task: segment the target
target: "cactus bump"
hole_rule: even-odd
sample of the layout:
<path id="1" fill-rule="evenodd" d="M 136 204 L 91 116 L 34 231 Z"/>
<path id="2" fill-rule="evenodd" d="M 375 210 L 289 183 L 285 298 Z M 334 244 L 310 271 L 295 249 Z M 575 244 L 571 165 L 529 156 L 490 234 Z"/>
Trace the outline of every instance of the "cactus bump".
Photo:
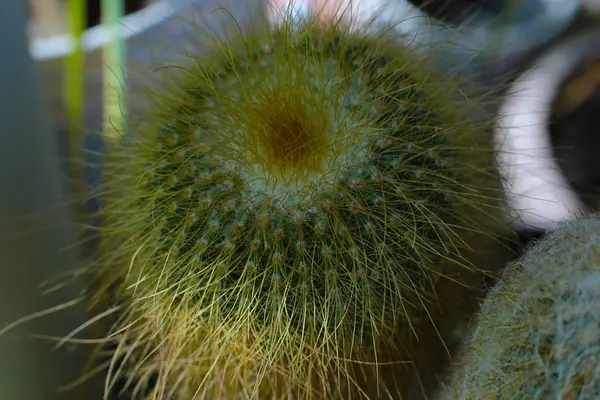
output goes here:
<path id="1" fill-rule="evenodd" d="M 216 40 L 203 57 L 191 55 L 187 64 L 155 72 L 155 79 L 169 81 L 169 90 L 153 92 L 154 105 L 139 121 L 132 121 L 121 139 L 108 140 L 102 200 L 102 256 L 93 269 L 102 285 L 96 297 L 108 299 L 122 307 L 112 335 L 119 340 L 108 382 L 125 376 L 138 398 L 210 399 L 397 398 L 420 385 L 412 370 L 425 370 L 443 356 L 453 322 L 470 307 L 463 304 L 481 284 L 482 276 L 501 267 L 508 251 L 499 239 L 507 234 L 499 178 L 495 171 L 489 117 L 476 114 L 474 101 L 462 96 L 456 82 L 433 70 L 425 55 L 390 33 L 366 34 L 307 21 L 299 25 L 285 23 L 234 36 L 226 42 Z"/>

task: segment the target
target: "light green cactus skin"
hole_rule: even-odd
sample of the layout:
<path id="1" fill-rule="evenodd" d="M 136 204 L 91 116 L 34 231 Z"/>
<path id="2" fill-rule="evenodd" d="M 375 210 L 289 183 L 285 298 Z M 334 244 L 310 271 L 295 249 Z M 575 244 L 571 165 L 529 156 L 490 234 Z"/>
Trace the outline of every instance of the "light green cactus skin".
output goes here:
<path id="1" fill-rule="evenodd" d="M 509 267 L 505 277 L 483 302 L 475 330 L 462 355 L 456 363 L 452 378 L 441 393 L 440 400 L 464 400 L 529 399 L 594 400 L 600 398 L 600 218 L 593 216 L 567 223 L 532 246 L 522 259 Z"/>
<path id="2" fill-rule="evenodd" d="M 103 222 L 105 257 L 97 268 L 108 283 L 118 285 L 116 300 L 128 306 L 115 332 L 127 327 L 122 348 L 115 357 L 129 356 L 125 369 L 111 374 L 133 375 L 142 385 L 153 372 L 160 376 L 149 398 L 160 398 L 172 390 L 177 399 L 292 398 L 395 398 L 416 384 L 405 361 L 437 363 L 423 352 L 435 349 L 435 357 L 443 357 L 444 328 L 436 329 L 439 316 L 456 322 L 446 305 L 453 309 L 482 279 L 482 274 L 502 265 L 494 259 L 509 252 L 496 240 L 508 230 L 500 218 L 502 202 L 487 123 L 468 114 L 473 105 L 467 98 L 451 98 L 448 93 L 459 93 L 455 83 L 437 74 L 410 48 L 386 37 L 370 38 L 335 28 L 325 29 L 311 25 L 294 30 L 285 26 L 214 49 L 211 58 L 192 59 L 169 93 L 158 93 L 156 110 L 143 117 L 147 121 L 123 142 L 110 144 Z M 376 368 L 368 362 L 405 362 Z"/>

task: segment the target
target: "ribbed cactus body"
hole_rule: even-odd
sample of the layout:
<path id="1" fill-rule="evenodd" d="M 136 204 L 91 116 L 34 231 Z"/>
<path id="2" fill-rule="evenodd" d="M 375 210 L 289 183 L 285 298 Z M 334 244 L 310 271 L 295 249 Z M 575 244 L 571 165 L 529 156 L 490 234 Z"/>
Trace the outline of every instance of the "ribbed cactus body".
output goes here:
<path id="1" fill-rule="evenodd" d="M 483 303 L 476 328 L 461 357 L 456 363 L 453 377 L 441 395 L 441 399 L 473 400 L 518 399 L 573 399 L 590 400 L 600 398 L 600 270 L 600 220 L 595 216 L 567 223 L 534 245 L 520 261 L 509 267 L 505 278 L 490 294 Z"/>
<path id="2" fill-rule="evenodd" d="M 106 257 L 100 270 L 119 285 L 116 298 L 129 305 L 120 326 L 128 326 L 126 339 L 135 360 L 129 360 L 131 374 L 144 377 L 156 372 L 160 377 L 152 395 L 163 395 L 171 389 L 178 399 L 202 398 L 219 399 L 381 396 L 394 398 L 402 390 L 383 382 L 372 362 L 411 361 L 418 337 L 421 348 L 427 348 L 427 334 L 437 343 L 443 340 L 433 326 L 444 304 L 481 278 L 481 271 L 495 268 L 484 263 L 503 251 L 496 238 L 505 231 L 500 216 L 501 198 L 486 124 L 470 115 L 472 105 L 468 99 L 450 96 L 459 92 L 453 83 L 429 69 L 428 63 L 397 38 L 364 36 L 332 27 L 282 25 L 218 46 L 204 59 L 191 58 L 170 92 L 156 94 L 157 106 L 125 140 L 110 145 L 104 211 Z"/>

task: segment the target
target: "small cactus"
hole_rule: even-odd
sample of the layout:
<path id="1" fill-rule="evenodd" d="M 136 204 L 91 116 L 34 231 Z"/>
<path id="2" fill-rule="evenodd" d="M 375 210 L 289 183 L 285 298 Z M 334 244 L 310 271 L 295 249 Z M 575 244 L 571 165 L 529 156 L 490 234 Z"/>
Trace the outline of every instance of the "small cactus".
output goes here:
<path id="1" fill-rule="evenodd" d="M 96 267 L 108 289 L 97 296 L 111 297 L 124 308 L 114 330 L 123 339 L 114 357 L 123 359 L 123 367 L 111 370 L 111 379 L 124 374 L 137 382 L 136 393 L 153 398 L 206 399 L 267 398 L 396 398 L 419 384 L 411 372 L 442 356 L 453 312 L 483 280 L 481 275 L 502 266 L 509 251 L 497 238 L 507 233 L 489 131 L 490 120 L 474 116 L 473 102 L 461 96 L 455 82 L 432 70 L 429 62 L 396 36 L 362 34 L 311 22 L 299 25 L 283 24 L 258 30 L 213 47 L 205 58 L 190 58 L 170 90 L 155 94 L 156 106 L 122 141 L 109 142 L 102 212 L 104 256 Z"/>
<path id="2" fill-rule="evenodd" d="M 600 218 L 592 216 L 567 223 L 532 246 L 523 258 L 509 267 L 503 280 L 489 295 L 483 303 L 476 328 L 456 366 L 449 384 L 441 392 L 440 400 L 547 399 L 594 400 L 600 397 Z"/>

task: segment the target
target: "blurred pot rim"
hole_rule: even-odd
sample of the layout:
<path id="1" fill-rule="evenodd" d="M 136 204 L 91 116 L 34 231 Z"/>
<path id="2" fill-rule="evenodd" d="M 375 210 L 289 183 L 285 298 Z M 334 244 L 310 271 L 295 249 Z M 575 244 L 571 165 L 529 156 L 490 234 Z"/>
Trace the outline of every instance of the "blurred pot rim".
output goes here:
<path id="1" fill-rule="evenodd" d="M 514 214 L 516 227 L 534 227 L 544 229 L 554 229 L 558 223 L 589 211 L 570 187 L 553 156 L 548 123 L 553 102 L 567 79 L 577 68 L 590 59 L 600 55 L 600 29 L 594 28 L 559 43 L 548 50 L 513 84 L 499 110 L 499 115 L 494 132 L 494 139 L 498 153 L 499 170 L 505 180 L 505 188 L 511 209 Z"/>
<path id="2" fill-rule="evenodd" d="M 120 39 L 127 39 L 139 34 L 152 27 L 164 21 L 190 5 L 199 2 L 195 0 L 177 1 L 169 0 L 161 0 L 140 10 L 123 17 L 117 28 Z M 62 58 L 71 54 L 75 46 L 72 36 L 68 34 L 61 34 L 48 37 L 36 38 L 30 42 L 30 53 L 35 61 L 44 61 Z M 102 47 L 110 41 L 112 34 L 112 27 L 101 24 L 88 29 L 83 33 L 82 42 L 84 52 L 88 52 L 93 51 Z"/>

